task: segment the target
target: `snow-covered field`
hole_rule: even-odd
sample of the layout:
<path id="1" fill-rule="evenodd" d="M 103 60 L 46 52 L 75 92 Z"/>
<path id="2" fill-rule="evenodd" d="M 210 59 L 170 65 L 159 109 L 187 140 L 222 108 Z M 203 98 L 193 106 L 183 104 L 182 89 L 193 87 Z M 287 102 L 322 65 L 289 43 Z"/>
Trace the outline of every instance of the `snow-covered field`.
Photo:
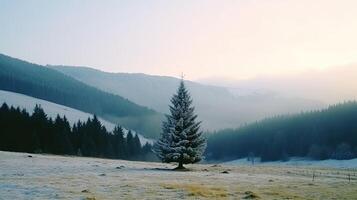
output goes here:
<path id="1" fill-rule="evenodd" d="M 92 118 L 93 116 L 92 114 L 83 112 L 75 109 L 54 103 L 44 100 L 35 98 L 25 95 L 8 91 L 0 90 L 0 106 L 5 102 L 10 106 L 19 107 L 26 110 L 31 113 L 34 109 L 37 103 L 39 106 L 40 104 L 48 116 L 54 119 L 58 114 L 63 117 L 65 115 L 71 125 L 77 122 L 78 120 L 83 121 L 87 121 L 88 118 Z M 99 117 L 98 118 L 104 127 L 105 126 L 108 131 L 112 131 L 116 125 L 103 119 Z M 139 137 L 142 144 L 144 144 L 147 142 L 152 143 L 152 140 L 146 138 L 139 134 Z M 126 135 L 128 131 L 124 129 Z"/>
<path id="2" fill-rule="evenodd" d="M 245 165 L 236 166 L 230 165 L 202 165 L 186 165 L 191 171 L 183 172 L 169 170 L 176 167 L 170 164 L 151 163 L 91 158 L 58 156 L 7 152 L 0 152 L 0 199 L 128 199 L 357 199 L 357 169 L 345 169 L 276 165 L 257 165 L 253 166 Z"/>
<path id="3" fill-rule="evenodd" d="M 321 161 L 315 160 L 311 160 L 304 158 L 294 157 L 289 160 L 290 161 L 282 162 L 284 161 L 264 162 L 259 162 L 259 158 L 258 160 L 257 158 L 258 162 L 253 163 L 256 165 L 267 165 L 274 166 L 272 165 L 287 166 L 303 166 L 322 167 L 338 168 L 353 169 L 357 169 L 357 157 L 356 159 L 346 160 L 335 160 L 331 159 L 327 160 L 319 160 Z M 246 158 L 242 158 L 244 159 L 239 159 L 227 162 L 225 162 L 225 164 L 230 165 L 252 165 L 252 162 L 247 160 Z"/>

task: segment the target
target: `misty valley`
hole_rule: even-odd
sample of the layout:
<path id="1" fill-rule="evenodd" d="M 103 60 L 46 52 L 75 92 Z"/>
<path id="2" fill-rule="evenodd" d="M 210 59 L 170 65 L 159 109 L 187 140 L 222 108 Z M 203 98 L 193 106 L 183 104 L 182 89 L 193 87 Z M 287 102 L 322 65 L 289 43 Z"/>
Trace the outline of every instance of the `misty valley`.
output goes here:
<path id="1" fill-rule="evenodd" d="M 299 100 L 277 96 L 273 97 L 265 93 L 236 96 L 227 88 L 186 81 L 170 77 L 153 76 L 142 74 L 117 74 L 104 72 L 88 68 L 45 66 L 34 64 L 4 55 L 0 55 L 0 83 L 1 94 L 0 121 L 1 133 L 0 148 L 3 162 L 9 167 L 28 159 L 40 160 L 27 168 L 42 168 L 54 164 L 60 160 L 71 163 L 81 157 L 92 157 L 91 162 L 97 162 L 94 158 L 115 160 L 97 160 L 101 163 L 111 163 L 112 170 L 104 164 L 102 171 L 93 169 L 81 159 L 75 162 L 84 169 L 79 171 L 87 178 L 92 171 L 113 181 L 108 175 L 115 176 L 114 169 L 120 169 L 120 174 L 127 174 L 136 177 L 146 176 L 148 181 L 155 178 L 157 174 L 166 173 L 171 169 L 175 171 L 185 171 L 187 177 L 197 176 L 197 183 L 172 182 L 156 183 L 151 188 L 139 189 L 134 185 L 123 193 L 126 198 L 140 198 L 138 192 L 142 192 L 152 198 L 159 196 L 175 198 L 182 196 L 197 198 L 286 198 L 319 198 L 325 194 L 314 192 L 309 195 L 283 190 L 271 194 L 263 191 L 278 187 L 289 179 L 295 180 L 295 176 L 306 180 L 298 180 L 295 185 L 311 184 L 315 184 L 315 175 L 322 190 L 327 190 L 329 182 L 348 183 L 347 192 L 337 198 L 352 197 L 356 194 L 349 190 L 355 184 L 357 163 L 357 101 L 348 101 L 327 106 L 310 100 Z M 116 199 L 113 195 L 99 192 L 100 188 L 77 190 L 73 197 Z M 19 183 L 10 178 L 3 177 L 1 186 L 6 192 L 2 194 L 6 197 L 27 198 L 25 194 L 19 191 L 12 193 L 9 189 L 8 181 L 19 188 Z M 246 173 L 255 175 L 254 179 L 261 179 L 266 176 L 272 184 L 262 184 L 263 190 L 244 182 Z M 215 176 L 225 184 L 233 184 L 243 187 L 246 191 L 226 186 L 222 187 L 216 184 L 205 186 L 199 186 L 209 180 L 204 176 Z M 274 107 L 274 112 L 266 110 L 253 116 L 245 117 L 246 113 L 263 106 Z M 39 189 L 38 193 L 33 194 L 29 198 L 58 198 Z M 65 177 L 70 176 L 69 165 L 61 165 L 59 173 Z M 228 109 L 237 105 L 243 106 L 232 111 L 237 117 L 223 113 Z M 31 181 L 34 172 L 27 170 L 30 177 L 23 177 L 23 181 Z M 237 177 L 238 183 L 234 183 L 221 176 Z M 159 160 L 165 163 L 178 163 L 177 168 L 170 165 L 158 165 Z M 70 198 L 66 192 L 58 192 L 59 197 Z M 81 184 L 90 186 L 89 179 L 81 179 Z M 4 152 L 26 152 L 32 154 L 13 154 Z M 41 173 L 48 181 L 52 179 L 48 174 Z M 260 101 L 263 105 L 253 108 L 247 105 L 256 105 Z M 60 190 L 61 185 L 56 185 L 53 190 Z M 200 161 L 201 165 L 195 166 L 191 164 Z M 277 178 L 276 170 L 284 179 Z M 52 157 L 48 155 L 61 155 L 66 157 Z M 194 107 L 189 104 L 197 105 L 196 116 Z M 329 176 L 330 170 L 335 170 L 333 175 Z M 148 163 L 136 164 L 137 160 Z M 235 125 L 228 124 L 235 119 Z M 159 192 L 157 187 L 167 191 Z M 171 107 L 165 108 L 170 101 Z M 170 97 L 177 89 L 177 93 Z"/>
<path id="2" fill-rule="evenodd" d="M 160 1 L 98 0 L 84 1 L 0 0 L 0 200 L 29 200 L 64 199 L 69 200 L 172 199 L 329 200 L 357 200 L 357 32 L 357 0 L 303 0 L 295 1 L 273 0 L 234 0 Z"/>

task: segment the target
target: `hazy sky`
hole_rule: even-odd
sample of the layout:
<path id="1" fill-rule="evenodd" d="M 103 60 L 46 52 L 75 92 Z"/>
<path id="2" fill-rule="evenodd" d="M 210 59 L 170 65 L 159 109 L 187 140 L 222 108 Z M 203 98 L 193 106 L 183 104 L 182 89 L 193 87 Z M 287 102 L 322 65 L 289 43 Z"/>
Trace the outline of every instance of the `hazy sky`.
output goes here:
<path id="1" fill-rule="evenodd" d="M 89 66 L 107 71 L 120 72 L 140 72 L 152 74 L 179 76 L 183 71 L 188 79 L 195 79 L 211 77 L 247 78 L 264 75 L 290 74 L 306 70 L 353 63 L 357 63 L 357 0 L 221 0 L 211 1 L 181 0 L 141 1 L 131 0 L 123 1 L 117 0 L 93 1 L 63 0 L 51 1 L 29 0 L 25 1 L 9 0 L 0 0 L 0 53 L 42 64 L 55 64 Z"/>

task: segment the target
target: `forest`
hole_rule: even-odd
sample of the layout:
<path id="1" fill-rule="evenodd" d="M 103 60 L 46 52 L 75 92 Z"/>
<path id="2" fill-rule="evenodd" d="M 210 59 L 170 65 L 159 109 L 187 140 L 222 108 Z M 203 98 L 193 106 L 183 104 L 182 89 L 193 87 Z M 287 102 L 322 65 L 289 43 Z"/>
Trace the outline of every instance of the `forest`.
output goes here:
<path id="1" fill-rule="evenodd" d="M 357 102 L 351 101 L 331 106 L 326 109 L 290 115 L 277 116 L 243 126 L 237 129 L 226 129 L 209 134 L 207 147 L 205 155 L 207 160 L 230 160 L 253 156 L 260 157 L 262 161 L 266 161 L 287 160 L 291 157 L 308 157 L 315 160 L 334 159 L 349 159 L 357 157 Z"/>
<path id="2" fill-rule="evenodd" d="M 126 137 L 124 137 L 123 127 L 117 126 L 112 132 L 108 132 L 95 115 L 84 122 L 79 121 L 71 127 L 65 116 L 58 116 L 54 119 L 49 118 L 41 107 L 37 104 L 32 114 L 23 109 L 10 107 L 5 103 L 0 107 L 0 150 L 20 152 L 39 153 L 45 153 L 63 155 L 72 155 L 94 157 L 119 159 L 138 160 L 148 160 L 151 154 L 151 144 L 141 145 L 138 135 L 129 131 Z"/>
<path id="3" fill-rule="evenodd" d="M 147 136 L 155 137 L 159 129 L 154 125 L 159 125 L 161 115 L 153 110 L 138 105 L 118 95 L 111 94 L 87 85 L 57 71 L 44 66 L 34 64 L 0 54 L 0 89 L 19 93 L 70 107 L 86 112 L 98 115 L 110 121 L 124 125 Z"/>

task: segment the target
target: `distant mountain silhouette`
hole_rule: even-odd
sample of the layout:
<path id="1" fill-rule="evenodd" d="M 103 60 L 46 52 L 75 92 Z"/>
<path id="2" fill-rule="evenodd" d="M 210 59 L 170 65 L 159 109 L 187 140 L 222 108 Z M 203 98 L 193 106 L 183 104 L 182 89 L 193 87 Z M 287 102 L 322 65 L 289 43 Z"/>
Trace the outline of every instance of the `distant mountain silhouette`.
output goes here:
<path id="1" fill-rule="evenodd" d="M 286 97 L 269 92 L 247 92 L 243 90 L 238 90 L 233 92 L 227 88 L 201 84 L 186 80 L 186 84 L 193 98 L 193 103 L 196 108 L 197 113 L 205 130 L 215 130 L 225 128 L 235 128 L 245 123 L 254 121 L 278 114 L 292 113 L 324 107 L 322 102 L 300 98 Z M 165 76 L 157 76 L 134 73 L 109 73 L 86 67 L 56 66 L 48 66 L 87 84 L 105 91 L 115 94 L 123 96 L 136 103 L 156 110 L 167 114 L 169 101 L 172 95 L 176 90 L 179 83 L 179 79 Z"/>
<path id="2" fill-rule="evenodd" d="M 335 104 L 344 101 L 357 99 L 357 82 L 356 78 L 357 74 L 357 64 L 350 64 L 348 65 L 336 66 L 318 70 L 307 70 L 303 72 L 289 75 L 263 76 L 245 80 L 232 80 L 221 78 L 209 78 L 200 80 L 201 83 L 218 85 L 231 88 L 232 91 L 239 92 L 243 89 L 247 91 L 267 91 L 274 92 L 281 95 L 288 96 L 294 96 L 307 99 L 312 99 L 320 101 L 326 104 Z"/>

